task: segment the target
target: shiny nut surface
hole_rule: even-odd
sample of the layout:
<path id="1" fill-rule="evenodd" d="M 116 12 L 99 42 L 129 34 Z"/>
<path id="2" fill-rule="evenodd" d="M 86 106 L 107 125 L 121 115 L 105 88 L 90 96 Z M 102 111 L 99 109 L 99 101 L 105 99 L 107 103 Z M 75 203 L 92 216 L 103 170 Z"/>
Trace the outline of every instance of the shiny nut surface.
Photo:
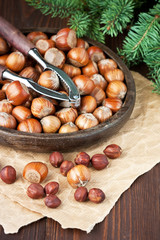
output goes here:
<path id="1" fill-rule="evenodd" d="M 101 170 L 105 168 L 108 164 L 109 163 L 107 158 L 106 155 L 102 154 L 96 154 L 92 156 L 91 161 L 91 162 L 93 166 L 96 170 Z"/>
<path id="2" fill-rule="evenodd" d="M 35 199 L 40 199 L 44 197 L 45 195 L 44 188 L 38 183 L 32 183 L 27 189 L 27 194 L 30 198 Z"/>
<path id="3" fill-rule="evenodd" d="M 47 196 L 44 200 L 46 206 L 50 208 L 56 208 L 61 204 L 61 200 L 55 195 L 54 195 L 50 194 L 52 195 Z"/>
<path id="4" fill-rule="evenodd" d="M 59 189 L 59 183 L 55 182 L 50 182 L 46 184 L 44 188 L 45 190 L 45 192 L 47 196 L 51 194 L 55 195 L 58 191 Z"/>
<path id="5" fill-rule="evenodd" d="M 31 162 L 29 163 L 24 167 L 23 172 L 23 177 L 28 181 L 34 183 L 39 183 L 43 181 L 47 176 L 48 172 L 48 168 L 46 164 L 41 162 Z"/>
<path id="6" fill-rule="evenodd" d="M 77 165 L 82 164 L 86 166 L 87 168 L 89 166 L 90 162 L 90 156 L 85 152 L 81 152 L 77 154 L 75 160 L 75 162 Z"/>
<path id="7" fill-rule="evenodd" d="M 77 188 L 74 194 L 74 196 L 75 200 L 81 202 L 85 202 L 87 200 L 88 192 L 87 188 L 85 187 L 80 187 L 78 188 Z"/>
<path id="8" fill-rule="evenodd" d="M 103 152 L 104 152 L 105 155 L 109 158 L 114 159 L 120 157 L 121 153 L 122 153 L 122 151 L 121 147 L 116 144 L 111 144 L 109 145 L 105 148 Z"/>
<path id="9" fill-rule="evenodd" d="M 59 168 L 61 164 L 64 160 L 63 154 L 59 152 L 55 151 L 56 152 L 52 152 L 49 157 L 49 162 L 50 160 L 51 165 L 57 168 L 58 166 Z"/>
<path id="10" fill-rule="evenodd" d="M 100 202 L 104 201 L 105 197 L 105 195 L 103 191 L 101 189 L 97 188 L 93 188 L 89 190 L 88 196 L 89 200 L 95 203 L 102 203 Z"/>
<path id="11" fill-rule="evenodd" d="M 4 182 L 8 184 L 11 184 L 15 182 L 16 178 L 16 170 L 11 166 L 5 166 L 0 172 L 0 177 L 2 180 Z"/>
<path id="12" fill-rule="evenodd" d="M 72 161 L 68 161 L 66 160 L 61 164 L 60 169 L 60 171 L 63 176 L 67 176 L 68 171 L 72 168 L 74 167 L 74 163 Z"/>
<path id="13" fill-rule="evenodd" d="M 74 188 L 80 187 L 83 186 L 83 187 L 90 181 L 91 175 L 89 169 L 85 166 L 81 164 L 79 165 L 77 165 L 72 168 L 67 174 L 67 180 L 70 185 Z"/>

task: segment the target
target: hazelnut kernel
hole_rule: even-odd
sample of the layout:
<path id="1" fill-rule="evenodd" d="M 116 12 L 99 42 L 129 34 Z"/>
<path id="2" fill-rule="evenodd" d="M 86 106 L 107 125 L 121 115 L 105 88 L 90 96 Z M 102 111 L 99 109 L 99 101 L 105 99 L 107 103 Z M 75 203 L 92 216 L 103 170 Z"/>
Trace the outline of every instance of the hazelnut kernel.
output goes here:
<path id="1" fill-rule="evenodd" d="M 97 188 L 93 188 L 89 190 L 88 196 L 89 200 L 95 203 L 102 203 L 100 202 L 104 201 L 105 197 L 105 195 L 103 191 L 101 189 Z"/>
<path id="2" fill-rule="evenodd" d="M 55 195 L 51 195 L 53 194 L 50 195 L 46 197 L 45 196 L 44 202 L 47 207 L 52 208 L 56 208 L 61 204 L 61 200 Z"/>
<path id="3" fill-rule="evenodd" d="M 53 195 L 57 193 L 59 189 L 59 184 L 56 182 L 50 182 L 46 184 L 44 188 L 45 192 L 47 196 L 51 194 L 53 194 Z"/>
<path id="4" fill-rule="evenodd" d="M 56 152 L 52 152 L 49 157 L 49 158 L 51 165 L 57 168 L 60 167 L 61 164 L 64 160 L 62 153 L 58 152 L 54 151 Z"/>
<path id="5" fill-rule="evenodd" d="M 74 196 L 75 200 L 81 202 L 85 202 L 87 200 L 88 192 L 86 187 L 81 187 L 77 188 L 74 194 Z"/>
<path id="6" fill-rule="evenodd" d="M 106 155 L 102 154 L 96 154 L 92 156 L 91 161 L 92 164 L 95 169 L 100 170 L 104 169 L 108 164 L 109 163 L 107 158 Z"/>
<path id="7" fill-rule="evenodd" d="M 16 178 L 16 170 L 11 166 L 6 166 L 1 170 L 0 175 L 0 176 L 3 182 L 5 182 L 7 184 L 11 184 L 15 182 Z"/>
<path id="8" fill-rule="evenodd" d="M 74 167 L 74 163 L 71 161 L 67 161 L 67 160 L 63 162 L 60 167 L 60 171 L 63 176 L 67 176 L 68 171 L 72 168 Z"/>
<path id="9" fill-rule="evenodd" d="M 44 188 L 38 183 L 32 183 L 27 189 L 27 194 L 30 198 L 35 199 L 40 199 L 44 197 L 45 195 Z"/>
<path id="10" fill-rule="evenodd" d="M 122 151 L 121 147 L 115 144 L 111 144 L 109 145 L 105 148 L 103 152 L 104 152 L 105 155 L 109 158 L 113 159 L 117 158 L 121 155 Z"/>
<path id="11" fill-rule="evenodd" d="M 75 162 L 77 165 L 82 164 L 86 166 L 87 168 L 89 166 L 90 162 L 90 157 L 87 153 L 83 152 L 81 152 L 77 154 L 75 160 Z"/>

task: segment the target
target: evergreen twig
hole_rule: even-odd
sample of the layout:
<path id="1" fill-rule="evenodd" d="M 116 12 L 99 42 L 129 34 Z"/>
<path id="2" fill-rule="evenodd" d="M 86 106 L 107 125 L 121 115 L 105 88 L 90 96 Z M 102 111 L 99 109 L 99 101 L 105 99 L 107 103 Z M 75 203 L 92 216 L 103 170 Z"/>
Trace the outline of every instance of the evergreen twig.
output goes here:
<path id="1" fill-rule="evenodd" d="M 123 48 L 118 50 L 119 55 L 121 55 L 123 59 L 128 65 L 128 66 L 137 64 L 141 61 L 145 62 L 147 65 L 150 71 L 150 77 L 154 79 L 155 81 L 154 83 L 153 81 L 154 91 L 159 94 L 160 94 L 160 4 L 158 3 L 147 13 L 140 13 L 139 16 L 138 22 L 133 26 L 131 28 L 128 34 L 123 43 Z"/>
<path id="2" fill-rule="evenodd" d="M 106 33 L 112 36 L 117 36 L 120 31 L 122 33 L 124 28 L 126 28 L 128 23 L 130 22 L 133 17 L 134 3 L 132 0 L 116 0 L 113 2 L 114 1 L 109 1 L 108 6 L 105 10 L 103 10 L 101 18 L 101 24 L 105 25 L 102 28 L 104 34 L 106 34 Z"/>

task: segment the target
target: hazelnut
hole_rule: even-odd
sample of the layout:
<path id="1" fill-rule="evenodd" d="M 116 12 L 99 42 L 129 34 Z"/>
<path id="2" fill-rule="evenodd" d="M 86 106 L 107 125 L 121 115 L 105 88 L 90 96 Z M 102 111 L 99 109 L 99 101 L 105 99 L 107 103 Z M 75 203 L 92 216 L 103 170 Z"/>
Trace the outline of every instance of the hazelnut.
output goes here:
<path id="1" fill-rule="evenodd" d="M 74 166 L 72 169 L 71 168 L 69 172 L 68 170 L 67 176 L 67 180 L 70 185 L 74 188 L 80 187 L 84 186 L 83 187 L 89 182 L 91 178 L 91 174 L 88 168 L 82 164 Z"/>
<path id="2" fill-rule="evenodd" d="M 55 182 L 50 182 L 46 184 L 44 188 L 45 190 L 45 192 L 47 196 L 51 194 L 55 195 L 58 191 L 59 187 L 59 183 Z"/>
<path id="3" fill-rule="evenodd" d="M 19 123 L 17 127 L 17 130 L 20 131 L 34 133 L 41 133 L 42 131 L 42 127 L 40 123 L 37 119 L 33 118 L 28 118 L 30 119 L 26 119 Z"/>
<path id="4" fill-rule="evenodd" d="M 103 152 L 104 152 L 105 155 L 109 158 L 113 159 L 117 158 L 121 155 L 122 151 L 121 147 L 115 144 L 111 144 L 109 145 L 105 148 Z"/>
<path id="5" fill-rule="evenodd" d="M 7 184 L 11 184 L 15 182 L 16 178 L 16 170 L 11 166 L 6 166 L 1 170 L 0 175 L 0 176 L 3 182 L 5 182 Z"/>
<path id="6" fill-rule="evenodd" d="M 87 200 L 88 192 L 86 187 L 81 187 L 77 188 L 74 194 L 74 196 L 75 200 L 81 202 L 85 202 Z"/>
<path id="7" fill-rule="evenodd" d="M 107 158 L 106 155 L 102 154 L 96 154 L 92 156 L 91 161 L 91 162 L 93 166 L 96 170 L 101 170 L 105 168 L 108 164 L 109 163 Z"/>
<path id="8" fill-rule="evenodd" d="M 58 152 L 54 151 L 56 152 L 52 152 L 49 157 L 49 162 L 50 160 L 51 165 L 57 168 L 60 167 L 60 166 L 64 160 L 62 153 Z"/>
<path id="9" fill-rule="evenodd" d="M 90 162 L 90 157 L 87 153 L 83 152 L 81 152 L 77 154 L 75 160 L 75 162 L 77 165 L 82 164 L 86 166 L 87 168 L 89 166 Z"/>
<path id="10" fill-rule="evenodd" d="M 105 199 L 105 195 L 103 191 L 101 189 L 97 188 L 93 188 L 89 190 L 88 196 L 89 200 L 95 203 L 100 203 Z"/>
<path id="11" fill-rule="evenodd" d="M 17 124 L 16 120 L 12 115 L 5 112 L 0 112 L 0 126 L 8 128 L 15 129 Z"/>
<path id="12" fill-rule="evenodd" d="M 63 162 L 60 167 L 60 171 L 63 176 L 67 176 L 68 171 L 72 168 L 74 167 L 74 165 L 72 161 L 67 161 L 67 160 Z"/>
<path id="13" fill-rule="evenodd" d="M 69 122 L 64 124 L 60 127 L 59 132 L 60 134 L 67 133 L 75 132 L 79 130 L 77 126 L 72 122 Z"/>
<path id="14" fill-rule="evenodd" d="M 48 168 L 46 164 L 41 162 L 31 162 L 29 163 L 24 167 L 23 172 L 23 177 L 28 181 L 34 183 L 39 183 L 43 181 L 47 176 L 48 172 Z"/>
<path id="15" fill-rule="evenodd" d="M 35 199 L 40 199 L 44 197 L 45 195 L 44 188 L 38 183 L 32 183 L 27 189 L 27 194 L 30 198 Z"/>
<path id="16" fill-rule="evenodd" d="M 55 195 L 54 195 L 50 194 L 52 195 L 47 196 L 44 200 L 46 206 L 50 208 L 56 208 L 61 204 L 61 200 Z"/>

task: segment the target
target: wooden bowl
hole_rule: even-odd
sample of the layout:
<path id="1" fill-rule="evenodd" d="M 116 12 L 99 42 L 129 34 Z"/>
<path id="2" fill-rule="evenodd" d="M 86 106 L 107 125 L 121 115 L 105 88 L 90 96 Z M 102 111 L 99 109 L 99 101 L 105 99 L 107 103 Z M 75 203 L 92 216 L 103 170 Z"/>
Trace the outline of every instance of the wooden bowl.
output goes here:
<path id="1" fill-rule="evenodd" d="M 95 45 L 99 47 L 104 51 L 107 56 L 117 62 L 118 66 L 123 72 L 125 76 L 125 83 L 127 86 L 128 91 L 127 91 L 122 108 L 116 113 L 108 120 L 90 129 L 82 130 L 72 133 L 61 134 L 57 133 L 50 134 L 44 133 L 28 133 L 10 129 L 8 128 L 0 127 L 0 144 L 18 149 L 30 151 L 43 152 L 60 151 L 65 152 L 75 150 L 79 150 L 83 151 L 83 147 L 94 145 L 98 142 L 103 141 L 118 132 L 121 127 L 126 123 L 130 116 L 133 110 L 135 102 L 136 94 L 135 85 L 134 80 L 129 70 L 126 66 L 122 61 L 114 52 L 104 45 L 88 38 L 83 38 L 87 41 L 92 45 Z M 40 28 L 35 30 L 53 34 L 59 30 L 52 29 Z M 36 29 L 23 29 L 22 31 L 25 33 L 30 32 Z"/>

